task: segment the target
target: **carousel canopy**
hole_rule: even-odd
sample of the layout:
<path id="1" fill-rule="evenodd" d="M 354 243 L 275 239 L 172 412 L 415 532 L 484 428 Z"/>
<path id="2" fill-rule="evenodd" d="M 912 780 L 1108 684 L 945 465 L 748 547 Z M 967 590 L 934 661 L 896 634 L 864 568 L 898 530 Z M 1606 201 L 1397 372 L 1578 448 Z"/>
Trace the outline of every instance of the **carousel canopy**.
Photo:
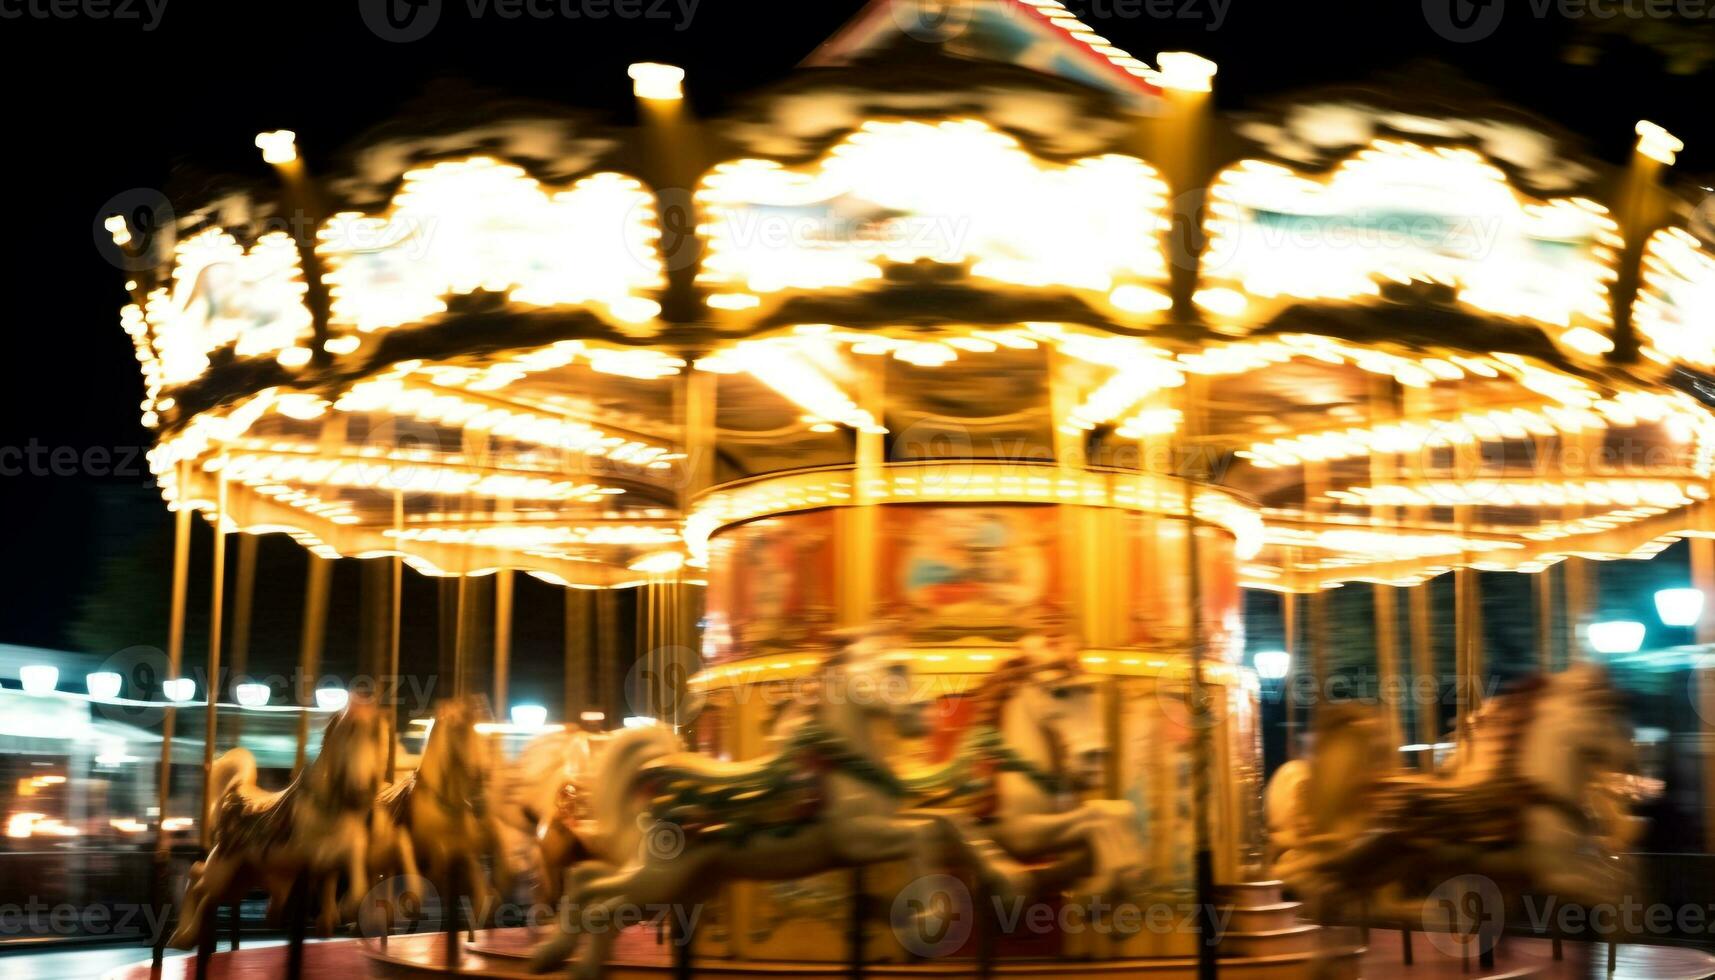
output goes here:
<path id="1" fill-rule="evenodd" d="M 733 522 L 850 501 L 1006 501 L 1146 507 L 1144 474 L 1194 471 L 1218 493 L 1195 507 L 1237 536 L 1244 585 L 1296 591 L 1355 581 L 1410 583 L 1453 567 L 1536 570 L 1562 558 L 1647 556 L 1677 537 L 1704 533 L 1715 424 L 1708 407 L 1715 354 L 1715 253 L 1668 175 L 1678 141 L 1641 122 L 1637 157 L 1622 167 L 1585 157 L 1569 134 L 1492 101 L 1409 102 L 1368 91 L 1316 91 L 1223 119 L 1207 103 L 1214 65 L 1179 52 L 1140 62 L 1049 1 L 979 5 L 930 31 L 875 3 L 795 74 L 719 120 L 693 119 L 669 66 L 637 66 L 642 122 L 633 130 L 595 125 L 557 107 L 521 102 L 398 120 L 314 175 L 287 132 L 257 138 L 280 178 L 277 190 L 219 188 L 178 201 L 151 230 L 124 214 L 107 223 L 136 273 L 122 321 L 144 372 L 143 421 L 160 435 L 150 461 L 170 504 L 217 515 L 228 530 L 290 533 L 321 555 L 401 555 L 426 574 L 480 574 L 508 567 L 574 587 L 617 587 L 703 561 L 709 534 Z M 867 437 L 880 437 L 881 458 L 862 460 Z"/>

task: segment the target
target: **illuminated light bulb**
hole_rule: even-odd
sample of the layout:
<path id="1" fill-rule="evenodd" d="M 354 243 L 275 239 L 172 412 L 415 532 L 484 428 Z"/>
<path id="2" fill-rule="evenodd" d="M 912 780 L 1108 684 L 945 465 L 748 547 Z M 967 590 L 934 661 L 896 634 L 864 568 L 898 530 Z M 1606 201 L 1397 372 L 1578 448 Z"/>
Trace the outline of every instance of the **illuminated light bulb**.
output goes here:
<path id="1" fill-rule="evenodd" d="M 1641 120 L 1636 124 L 1635 131 L 1638 137 L 1637 152 L 1648 158 L 1666 165 L 1675 164 L 1678 152 L 1684 149 L 1684 143 L 1661 126 L 1647 120 Z"/>
<path id="2" fill-rule="evenodd" d="M 330 353 L 337 355 L 345 355 L 355 352 L 361 344 L 360 338 L 354 335 L 348 335 L 340 337 L 331 338 L 324 342 L 323 349 Z"/>
<path id="3" fill-rule="evenodd" d="M 1248 300 L 1244 294 L 1232 289 L 1220 288 L 1198 290 L 1193 297 L 1194 303 L 1205 310 L 1226 317 L 1236 317 L 1242 314 L 1248 306 Z"/>
<path id="4" fill-rule="evenodd" d="M 621 297 L 609 304 L 609 311 L 619 320 L 629 323 L 646 323 L 660 314 L 661 308 L 657 302 L 645 298 L 635 297 Z"/>
<path id="5" fill-rule="evenodd" d="M 335 686 L 318 688 L 315 692 L 315 700 L 317 708 L 328 711 L 338 711 L 344 709 L 349 702 L 349 692 L 343 688 Z"/>
<path id="6" fill-rule="evenodd" d="M 248 682 L 237 684 L 234 690 L 236 699 L 239 705 L 249 708 L 263 707 L 269 703 L 272 693 L 268 684 L 257 682 Z"/>
<path id="7" fill-rule="evenodd" d="M 121 246 L 128 244 L 132 239 L 126 220 L 122 215 L 114 214 L 104 220 L 104 228 L 110 233 L 115 244 Z"/>
<path id="8" fill-rule="evenodd" d="M 1695 588 L 1671 588 L 1657 591 L 1653 597 L 1658 615 L 1663 624 L 1676 627 L 1694 627 L 1700 619 L 1705 605 L 1705 596 L 1702 590 Z"/>
<path id="9" fill-rule="evenodd" d="M 643 572 L 649 574 L 666 574 L 676 571 L 682 567 L 686 557 L 678 552 L 664 551 L 642 557 L 628 566 L 629 570 Z"/>
<path id="10" fill-rule="evenodd" d="M 58 668 L 50 665 L 26 665 L 19 668 L 19 678 L 25 694 L 42 695 L 53 693 L 57 685 L 59 673 Z"/>
<path id="11" fill-rule="evenodd" d="M 1259 678 L 1266 680 L 1280 680 L 1285 678 L 1290 671 L 1291 663 L 1291 655 L 1283 650 L 1257 651 L 1253 656 L 1253 662 Z"/>
<path id="12" fill-rule="evenodd" d="M 1150 313 L 1161 312 L 1171 308 L 1172 302 L 1168 295 L 1159 290 L 1129 284 L 1117 287 L 1109 293 L 1109 301 L 1117 308 L 1132 313 Z"/>
<path id="13" fill-rule="evenodd" d="M 162 691 L 169 700 L 180 703 L 192 700 L 196 692 L 196 686 L 194 680 L 190 678 L 175 678 L 163 682 Z"/>
<path id="14" fill-rule="evenodd" d="M 1637 652 L 1643 644 L 1646 631 L 1644 624 L 1633 621 L 1604 621 L 1590 624 L 1587 630 L 1587 637 L 1592 650 L 1604 654 L 1625 654 Z"/>
<path id="15" fill-rule="evenodd" d="M 291 347 L 280 351 L 276 357 L 277 362 L 283 367 L 290 369 L 301 368 L 309 363 L 313 353 L 310 349 L 301 347 Z"/>
<path id="16" fill-rule="evenodd" d="M 297 159 L 295 144 L 295 132 L 288 130 L 278 130 L 260 133 L 255 138 L 255 144 L 262 152 L 264 161 L 275 166 L 291 163 Z"/>
<path id="17" fill-rule="evenodd" d="M 639 98 L 661 100 L 678 100 L 683 98 L 682 84 L 685 77 L 684 69 L 676 66 L 658 63 L 643 62 L 629 65 L 627 73 L 634 83 L 634 95 Z"/>
<path id="18" fill-rule="evenodd" d="M 1161 87 L 1192 92 L 1212 92 L 1212 80 L 1218 70 L 1215 62 L 1191 52 L 1171 51 L 1158 53 L 1157 58 L 1160 68 L 1157 79 Z"/>
<path id="19" fill-rule="evenodd" d="M 521 704 L 512 706 L 509 713 L 512 724 L 519 728 L 529 730 L 539 730 L 545 726 L 548 714 L 546 707 L 535 704 Z"/>
<path id="20" fill-rule="evenodd" d="M 110 671 L 98 671 L 86 675 L 86 688 L 91 699 L 109 700 L 119 697 L 123 687 L 123 677 L 119 673 Z"/>
<path id="21" fill-rule="evenodd" d="M 629 729 L 650 727 L 656 724 L 656 719 L 646 716 L 630 716 L 623 719 L 623 724 L 625 728 Z"/>
<path id="22" fill-rule="evenodd" d="M 606 718 L 604 711 L 594 710 L 588 710 L 580 713 L 580 721 L 587 723 L 600 723 L 605 722 Z"/>
<path id="23" fill-rule="evenodd" d="M 732 293 L 730 294 L 716 294 L 708 297 L 706 303 L 710 308 L 734 311 L 754 308 L 760 305 L 760 298 L 752 294 L 744 293 Z"/>

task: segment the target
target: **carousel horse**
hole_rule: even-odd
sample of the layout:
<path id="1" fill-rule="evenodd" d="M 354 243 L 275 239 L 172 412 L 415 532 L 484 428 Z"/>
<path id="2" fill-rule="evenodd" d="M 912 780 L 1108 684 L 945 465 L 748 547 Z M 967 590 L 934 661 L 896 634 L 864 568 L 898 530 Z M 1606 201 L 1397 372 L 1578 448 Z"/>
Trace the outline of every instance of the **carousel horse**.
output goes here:
<path id="1" fill-rule="evenodd" d="M 1141 838 L 1136 808 L 1128 801 L 1099 799 L 1064 805 L 1068 794 L 1100 783 L 1109 752 L 1095 679 L 1083 673 L 1075 657 L 1052 657 L 1038 644 L 1027 644 L 1027 651 L 987 676 L 969 698 L 975 714 L 953 757 L 979 770 L 974 794 L 955 790 L 942 798 L 948 802 L 975 795 L 970 804 L 995 840 L 1013 858 L 1025 863 L 1065 858 L 1069 860 L 1034 871 L 1037 888 L 1080 879 L 1074 890 L 1085 895 L 1111 895 L 1140 886 L 1147 849 Z"/>
<path id="2" fill-rule="evenodd" d="M 502 824 L 528 835 L 537 877 L 537 900 L 546 905 L 555 906 L 561 897 L 564 870 L 581 861 L 597 857 L 585 848 L 575 829 L 579 820 L 587 819 L 588 780 L 598 753 L 610 738 L 604 734 L 569 729 L 543 734 L 529 741 L 507 773 L 506 805 L 502 809 Z"/>
<path id="3" fill-rule="evenodd" d="M 284 789 L 273 793 L 257 787 L 257 765 L 250 751 L 235 747 L 213 763 L 208 821 L 214 843 L 206 859 L 193 865 L 179 924 L 170 944 L 187 949 L 197 946 L 219 903 L 236 899 L 255 885 L 270 892 L 270 915 L 278 915 L 300 874 L 322 888 L 321 931 L 330 934 L 342 915 L 355 915 L 367 877 L 371 808 L 380 785 L 385 756 L 381 716 L 373 704 L 354 700 L 328 722 L 318 756 Z M 338 883 L 343 876 L 349 889 L 343 901 L 336 901 Z"/>
<path id="4" fill-rule="evenodd" d="M 1420 897 L 1450 876 L 1479 873 L 1495 881 L 1505 894 L 1552 893 L 1571 903 L 1605 900 L 1624 889 L 1626 872 L 1611 856 L 1633 829 L 1612 789 L 1633 763 L 1631 739 L 1617 697 L 1601 667 L 1578 665 L 1491 700 L 1476 717 L 1466 749 L 1449 771 L 1432 775 L 1385 774 L 1394 765 L 1373 708 L 1338 704 L 1322 711 L 1313 726 L 1315 754 L 1305 763 L 1283 767 L 1269 787 L 1268 806 L 1275 874 L 1307 896 L 1365 895 L 1395 884 Z"/>
<path id="5" fill-rule="evenodd" d="M 902 695 L 909 687 L 905 666 L 872 637 L 853 642 L 824 662 L 804 711 L 797 712 L 781 752 L 744 762 L 724 762 L 680 750 L 678 739 L 665 727 L 632 728 L 615 736 L 599 761 L 590 808 L 595 817 L 579 826 L 589 851 L 602 857 L 578 866 L 568 877 L 567 895 L 591 923 L 608 923 L 616 910 L 696 903 L 724 883 L 739 880 L 791 880 L 831 870 L 908 859 L 919 876 L 936 873 L 949 846 L 972 864 L 997 896 L 1007 899 L 1023 895 L 1029 876 L 991 842 L 968 836 L 969 826 L 945 814 L 906 811 L 907 788 L 886 763 L 871 729 L 874 722 L 888 722 L 901 737 L 925 735 L 920 710 Z M 560 933 L 537 947 L 530 964 L 538 973 L 554 969 L 579 945 L 579 916 L 560 916 Z M 616 937 L 612 928 L 591 928 L 573 965 L 574 977 L 599 978 Z"/>
<path id="6" fill-rule="evenodd" d="M 482 698 L 467 697 L 444 700 L 437 707 L 419 765 L 409 776 L 384 789 L 374 800 L 377 827 L 397 828 L 372 865 L 406 875 L 412 881 L 419 872 L 445 896 L 470 895 L 475 899 L 475 921 L 483 921 L 511 885 L 512 877 L 499 820 L 488 800 L 492 766 L 490 753 L 475 726 L 489 717 Z M 488 857 L 493 870 L 493 883 L 483 869 L 481 858 Z"/>

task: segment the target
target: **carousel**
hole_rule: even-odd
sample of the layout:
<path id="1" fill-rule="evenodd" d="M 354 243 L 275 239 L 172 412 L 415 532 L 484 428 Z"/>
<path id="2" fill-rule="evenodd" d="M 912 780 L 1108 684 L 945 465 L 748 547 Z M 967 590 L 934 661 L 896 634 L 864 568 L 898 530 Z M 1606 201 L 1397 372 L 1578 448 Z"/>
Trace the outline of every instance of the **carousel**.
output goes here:
<path id="1" fill-rule="evenodd" d="M 448 103 L 380 127 L 336 160 L 303 159 L 289 131 L 257 136 L 273 185 L 221 185 L 154 226 L 120 213 L 106 227 L 138 257 L 122 319 L 143 370 L 153 471 L 179 526 L 171 674 L 180 673 L 190 522 L 214 525 L 218 583 L 228 538 L 286 533 L 311 555 L 310 617 L 325 616 L 328 562 L 345 558 L 388 570 L 393 600 L 375 609 L 399 672 L 402 575 L 491 580 L 495 601 L 493 689 L 447 688 L 414 769 L 394 758 L 399 705 L 353 698 L 282 794 L 263 793 L 242 749 L 205 761 L 204 857 L 178 906 L 177 946 L 209 948 L 221 904 L 266 889 L 287 918 L 364 938 L 292 949 L 287 968 L 316 974 L 347 946 L 377 975 L 941 975 L 1360 976 L 1373 922 L 1407 923 L 1494 958 L 1466 898 L 1550 893 L 1588 904 L 1625 894 L 1631 740 L 1606 679 L 1583 652 L 1588 562 L 1641 557 L 1715 532 L 1708 502 L 1715 434 L 1715 248 L 1673 166 L 1678 140 L 1648 121 L 1623 165 L 1591 158 L 1573 135 L 1519 111 L 1430 77 L 1408 86 L 1303 92 L 1229 116 L 1212 110 L 1216 65 L 1190 52 L 1133 58 L 1051 0 L 962 4 L 925 17 L 922 4 L 876 0 L 789 77 L 714 119 L 694 115 L 679 68 L 635 64 L 636 126 L 607 126 L 545 102 Z M 1456 577 L 1456 731 L 1399 704 L 1326 703 L 1328 589 L 1373 590 L 1377 664 L 1384 683 L 1435 682 L 1427 581 Z M 512 588 L 520 573 L 566 590 L 568 672 L 565 713 L 518 753 L 496 747 L 508 709 Z M 1280 593 L 1309 697 L 1291 716 L 1307 747 L 1264 792 L 1257 676 L 1244 657 L 1241 589 Z M 1538 613 L 1572 628 L 1542 632 L 1540 680 L 1486 702 L 1478 571 L 1535 575 Z M 493 910 L 526 894 L 547 916 L 500 929 Z M 633 592 L 637 655 L 604 602 Z M 1102 905 L 1145 910 L 1140 928 L 1092 925 Z M 221 671 L 219 588 L 208 676 Z"/>

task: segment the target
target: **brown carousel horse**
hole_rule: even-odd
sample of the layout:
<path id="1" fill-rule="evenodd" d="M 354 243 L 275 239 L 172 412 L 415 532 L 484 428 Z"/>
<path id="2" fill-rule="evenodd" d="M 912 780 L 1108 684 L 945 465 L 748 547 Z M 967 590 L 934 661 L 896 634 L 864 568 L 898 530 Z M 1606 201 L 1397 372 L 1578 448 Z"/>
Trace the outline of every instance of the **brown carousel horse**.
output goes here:
<path id="1" fill-rule="evenodd" d="M 371 867 L 413 878 L 421 872 L 447 900 L 463 894 L 475 897 L 476 921 L 483 921 L 511 884 L 512 876 L 499 819 L 488 797 L 493 762 L 476 726 L 490 717 L 484 700 L 475 696 L 442 701 L 437 707 L 418 768 L 373 798 L 379 838 Z M 493 883 L 483 868 L 481 859 L 486 856 L 493 869 Z"/>
<path id="2" fill-rule="evenodd" d="M 355 914 L 367 876 L 371 808 L 381 781 L 385 755 L 381 717 L 373 704 L 354 700 L 327 724 L 318 756 L 283 791 L 269 792 L 257 787 L 257 765 L 250 751 L 237 747 L 214 762 L 210 809 L 206 816 L 214 844 L 206 859 L 193 865 L 179 923 L 170 944 L 187 950 L 198 945 L 217 905 L 235 899 L 256 885 L 270 892 L 270 914 L 278 914 L 300 874 L 321 887 L 323 898 L 319 922 L 323 934 L 331 932 L 341 917 Z M 342 877 L 349 888 L 343 901 L 335 901 Z"/>
<path id="3" fill-rule="evenodd" d="M 1604 670 L 1579 664 L 1563 672 L 1535 679 L 1487 704 L 1475 719 L 1467 747 L 1452 769 L 1432 775 L 1388 774 L 1396 758 L 1382 738 L 1384 729 L 1372 708 L 1338 704 L 1321 710 L 1314 725 L 1314 756 L 1282 767 L 1270 785 L 1267 798 L 1274 873 L 1309 898 L 1366 895 L 1394 885 L 1416 899 L 1458 874 L 1479 874 L 1494 880 L 1504 894 L 1550 893 L 1572 903 L 1606 900 L 1624 889 L 1627 869 L 1612 857 L 1635 829 L 1618 800 L 1633 758 L 1629 729 Z"/>

